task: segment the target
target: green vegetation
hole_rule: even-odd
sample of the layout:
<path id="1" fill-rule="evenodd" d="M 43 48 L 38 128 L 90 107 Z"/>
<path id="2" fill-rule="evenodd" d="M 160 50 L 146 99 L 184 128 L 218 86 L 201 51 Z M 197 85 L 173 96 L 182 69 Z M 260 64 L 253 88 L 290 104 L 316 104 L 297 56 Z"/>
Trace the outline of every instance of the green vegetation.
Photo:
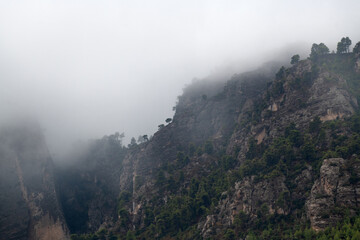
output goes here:
<path id="1" fill-rule="evenodd" d="M 83 234 L 79 235 L 77 234 L 72 234 L 70 237 L 71 240 L 115 240 L 122 239 L 119 235 L 114 233 L 113 231 L 109 231 L 105 229 L 101 229 L 95 233 Z"/>
<path id="2" fill-rule="evenodd" d="M 336 226 L 319 232 L 311 229 L 305 215 L 304 203 L 310 192 L 312 183 L 304 187 L 298 197 L 293 196 L 299 186 L 295 179 L 306 169 L 312 173 L 312 181 L 318 177 L 323 160 L 332 157 L 340 157 L 349 160 L 348 170 L 357 162 L 360 151 L 360 113 L 355 113 L 352 117 L 325 122 L 315 116 L 310 123 L 289 122 L 287 126 L 281 126 L 281 132 L 276 137 L 258 143 L 253 135 L 247 135 L 247 151 L 235 147 L 233 156 L 226 155 L 224 147 L 219 145 L 216 139 L 209 139 L 198 145 L 191 143 L 176 148 L 171 158 L 152 172 L 152 183 L 155 187 L 150 196 L 142 196 L 124 191 L 119 195 L 117 210 L 119 220 L 116 235 L 112 232 L 102 230 L 94 234 L 80 235 L 72 235 L 72 239 L 135 239 L 202 239 L 197 224 L 201 221 L 205 221 L 207 215 L 219 213 L 217 206 L 221 200 L 225 200 L 234 193 L 234 183 L 242 180 L 251 181 L 255 184 L 282 177 L 287 188 L 276 195 L 274 205 L 283 209 L 290 208 L 291 214 L 287 215 L 279 214 L 266 203 L 260 200 L 255 204 L 257 211 L 251 216 L 238 209 L 231 225 L 220 226 L 215 234 L 218 239 L 360 239 L 360 218 L 358 213 L 350 216 L 344 208 L 337 207 L 329 211 L 344 217 L 344 221 Z M 354 54 L 329 54 L 329 49 L 323 44 L 313 44 L 310 55 L 312 67 L 301 76 L 297 76 L 286 82 L 296 67 L 288 69 L 282 68 L 277 72 L 275 81 L 268 88 L 264 95 L 254 100 L 251 111 L 247 111 L 235 131 L 250 133 L 254 124 L 259 124 L 264 118 L 277 117 L 270 112 L 264 116 L 264 111 L 269 105 L 269 99 L 280 98 L 289 88 L 303 95 L 315 79 L 326 70 L 329 74 L 321 75 L 330 85 L 338 82 L 340 78 L 347 81 L 341 86 L 360 100 L 360 74 L 354 71 Z M 141 202 L 141 214 L 133 229 L 131 211 L 133 201 Z M 145 181 L 141 176 L 135 176 L 134 191 L 143 190 Z M 351 44 L 347 39 L 343 38 L 337 53 L 347 53 Z M 359 177 L 351 171 L 350 182 L 355 183 L 359 182 Z M 299 55 L 294 55 L 291 60 L 291 64 L 297 64 L 300 59 Z M 360 51 L 360 42 L 355 46 L 354 51 Z M 237 158 L 239 153 L 245 155 L 240 162 Z M 201 100 L 210 101 L 207 96 L 203 95 Z M 142 138 L 144 142 L 148 140 L 146 134 Z M 165 121 L 170 124 L 171 119 Z M 205 165 L 202 161 L 208 161 Z M 164 127 L 163 123 L 159 129 Z"/>
<path id="3" fill-rule="evenodd" d="M 318 59 L 316 58 L 322 55 L 328 54 L 329 52 L 329 48 L 323 43 L 318 44 L 314 43 L 312 46 L 310 56 L 311 59 Z"/>
<path id="4" fill-rule="evenodd" d="M 356 217 L 352 218 L 347 218 L 341 223 L 334 227 L 327 228 L 323 231 L 316 232 L 310 228 L 306 227 L 301 227 L 296 230 L 291 230 L 279 231 L 280 228 L 274 229 L 269 226 L 269 228 L 263 231 L 256 237 L 253 239 L 260 239 L 258 240 L 267 239 L 279 239 L 300 240 L 304 239 L 305 240 L 321 240 L 334 239 L 338 240 L 343 239 L 355 240 L 360 239 L 360 217 Z"/>
<path id="5" fill-rule="evenodd" d="M 338 41 L 337 48 L 337 52 L 338 54 L 345 53 L 349 53 L 350 51 L 350 47 L 352 43 L 352 41 L 348 38 L 350 37 L 343 37 L 339 43 Z"/>
<path id="6" fill-rule="evenodd" d="M 159 204 L 155 204 L 155 208 L 147 210 L 147 214 L 146 225 L 143 232 L 140 233 L 140 238 L 146 236 L 153 239 L 155 235 L 159 237 L 180 235 L 189 234 L 189 231 L 196 235 L 196 232 L 190 227 L 194 224 L 204 215 L 212 211 L 217 204 L 223 193 L 227 191 L 231 184 L 230 176 L 226 172 L 234 166 L 235 160 L 229 156 L 225 156 L 220 160 L 218 168 L 214 166 L 212 171 L 208 176 L 201 179 L 193 178 L 190 182 L 188 187 L 182 191 L 181 195 L 176 194 L 170 195 L 169 199 L 165 205 Z M 154 197 L 153 202 L 161 202 L 161 199 L 155 198 Z M 171 186 L 172 189 L 177 186 Z M 165 181 L 162 176 L 162 181 Z"/>
<path id="7" fill-rule="evenodd" d="M 283 221 L 276 226 L 276 225 L 269 224 L 263 231 L 247 231 L 249 226 L 248 224 L 249 220 L 248 216 L 242 212 L 235 217 L 233 226 L 225 230 L 221 238 L 229 240 L 237 239 L 239 235 L 247 238 L 245 239 L 264 240 L 321 240 L 334 239 L 338 240 L 343 239 L 356 240 L 360 239 L 360 217 L 347 218 L 342 222 L 337 224 L 337 226 L 327 228 L 323 231 L 316 232 L 308 227 L 299 225 L 293 229 L 288 227 L 285 221 Z M 73 234 L 71 236 L 71 240 L 119 240 L 148 239 L 158 239 L 155 233 L 158 229 L 152 224 L 149 228 L 151 233 L 144 233 L 139 237 L 137 239 L 135 231 L 129 231 L 124 235 L 113 234 L 113 232 L 102 229 L 94 234 L 85 234 L 81 235 Z M 196 235 L 189 235 L 189 231 L 188 233 L 183 233 L 183 237 L 175 238 L 166 238 L 169 239 L 197 239 Z M 191 228 L 193 234 L 197 230 L 192 229 Z"/>
<path id="8" fill-rule="evenodd" d="M 241 177 L 256 175 L 261 178 L 276 170 L 279 171 L 286 176 L 300 169 L 307 163 L 317 168 L 323 159 L 329 157 L 340 157 L 348 159 L 354 154 L 359 154 L 360 150 L 360 115 L 356 114 L 352 117 L 342 121 L 338 120 L 322 123 L 318 117 L 314 118 L 306 132 L 301 132 L 293 122 L 286 128 L 283 136 L 276 139 L 265 149 L 261 144 L 257 145 L 254 139 L 249 139 L 249 149 L 246 155 L 247 159 L 239 169 L 239 173 Z M 330 142 L 330 146 L 327 146 L 326 142 Z"/>
<path id="9" fill-rule="evenodd" d="M 187 188 L 179 188 L 179 183 L 184 181 L 184 174 L 165 176 L 165 171 L 176 173 L 175 169 L 182 169 L 192 160 L 183 152 L 178 152 L 175 165 L 169 165 L 158 173 L 156 182 L 159 187 L 168 186 L 164 188 L 171 192 L 165 205 L 159 194 L 153 198 L 146 208 L 143 228 L 126 234 L 126 238 L 119 239 L 165 239 L 200 239 L 196 225 L 200 219 L 214 211 L 220 199 L 226 198 L 233 183 L 248 176 L 255 175 L 257 181 L 283 176 L 291 179 L 304 169 L 306 164 L 313 166 L 314 171 L 318 172 L 323 159 L 331 154 L 349 159 L 355 153 L 359 153 L 360 147 L 360 115 L 356 114 L 351 118 L 343 120 L 338 120 L 322 123 L 318 117 L 314 118 L 305 132 L 299 130 L 295 123 L 291 123 L 285 128 L 283 136 L 279 137 L 266 147 L 256 143 L 255 139 L 250 139 L 247 160 L 238 168 L 234 168 L 238 162 L 231 156 L 224 156 L 219 159 L 217 164 L 209 167 L 210 173 L 206 176 L 191 179 Z M 248 236 L 249 239 L 323 239 L 329 237 L 344 236 L 356 239 L 359 233 L 359 219 L 346 220 L 342 225 L 317 233 L 310 229 L 307 223 L 303 223 L 293 230 L 293 226 L 301 220 L 295 216 L 286 216 L 274 214 L 270 214 L 266 204 L 262 204 L 257 214 L 258 218 L 254 220 L 241 211 L 235 218 L 233 226 L 216 236 L 222 239 L 235 239 Z M 123 206 L 131 202 L 131 194 L 124 192 L 119 199 L 119 215 L 125 228 L 128 218 L 128 213 Z M 289 192 L 282 192 L 276 204 L 283 206 L 291 201 Z M 303 211 L 303 202 L 299 204 L 293 202 L 293 208 L 298 208 L 299 214 Z M 194 154 L 195 144 L 189 144 L 189 153 Z M 209 148 L 213 145 L 209 141 L 204 144 L 204 149 Z M 291 182 L 287 182 L 290 192 L 295 187 Z M 352 181 L 359 181 L 354 174 Z M 179 189 L 181 194 L 177 191 L 170 191 L 170 189 Z M 324 145 L 325 138 L 330 144 Z M 348 137 L 343 137 L 346 131 Z"/>
<path id="10" fill-rule="evenodd" d="M 299 62 L 300 58 L 301 57 L 297 54 L 293 56 L 292 56 L 291 60 L 291 64 L 295 64 Z"/>

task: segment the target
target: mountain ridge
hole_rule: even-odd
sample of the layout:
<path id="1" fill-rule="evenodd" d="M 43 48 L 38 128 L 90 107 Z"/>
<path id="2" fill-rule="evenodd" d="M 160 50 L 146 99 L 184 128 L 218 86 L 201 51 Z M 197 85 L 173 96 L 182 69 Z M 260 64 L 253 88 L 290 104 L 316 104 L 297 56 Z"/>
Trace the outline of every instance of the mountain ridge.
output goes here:
<path id="1" fill-rule="evenodd" d="M 287 68 L 283 67 L 266 66 L 255 71 L 235 75 L 223 85 L 217 84 L 206 87 L 206 81 L 197 81 L 184 89 L 183 95 L 178 98 L 175 115 L 149 139 L 144 136 L 140 144 L 133 143 L 126 147 L 121 144 L 123 136 L 117 133 L 91 142 L 85 152 L 71 163 L 54 168 L 38 127 L 26 138 L 15 138 L 20 147 L 13 150 L 14 154 L 23 157 L 2 168 L 5 176 L 9 171 L 16 174 L 3 184 L 4 191 L 9 191 L 7 184 L 15 184 L 17 197 L 22 204 L 20 210 L 25 217 L 30 205 L 36 205 L 41 214 L 32 214 L 22 222 L 21 238 L 41 239 L 41 227 L 55 226 L 59 233 L 54 239 L 69 238 L 69 232 L 72 239 L 305 239 L 308 234 L 315 238 L 326 236 L 328 229 L 342 221 L 355 227 L 359 221 L 360 187 L 360 121 L 358 101 L 360 97 L 360 53 L 343 53 L 339 54 L 323 54 L 299 61 Z M 8 227 L 3 227 L 0 236 L 6 236 Z M 33 179 L 25 177 L 31 172 L 38 174 Z M 25 225 L 35 215 L 35 224 Z M 53 203 L 40 202 L 49 196 Z M 10 162 L 3 157 L 2 164 Z M 37 231 L 38 236 L 32 235 L 31 231 Z M 33 166 L 23 167 L 32 162 Z M 35 196 L 33 203 L 28 201 Z M 43 193 L 43 198 L 37 198 Z"/>
<path id="2" fill-rule="evenodd" d="M 350 85 L 359 80 L 357 62 L 358 56 L 354 54 L 330 54 L 316 59 L 305 59 L 287 69 L 283 67 L 276 73 L 266 75 L 259 72 L 236 75 L 226 83 L 223 89 L 209 94 L 201 86 L 202 82 L 195 83 L 195 91 L 189 87 L 179 99 L 173 121 L 155 133 L 151 140 L 132 149 L 123 160 L 119 184 L 121 190 L 119 200 L 118 212 L 120 220 L 112 228 L 114 232 L 119 232 L 124 236 L 128 234 L 136 234 L 139 239 L 166 239 L 179 233 L 185 239 L 209 238 L 222 239 L 229 232 L 233 231 L 235 235 L 245 237 L 258 221 L 268 222 L 283 218 L 290 218 L 302 211 L 303 217 L 291 220 L 307 227 L 308 218 L 313 229 L 322 230 L 334 223 L 321 218 L 311 206 L 304 210 L 303 206 L 316 205 L 315 190 L 311 190 L 317 180 L 323 153 L 328 146 L 315 145 L 318 137 L 326 135 L 323 145 L 331 145 L 328 127 L 322 126 L 327 122 L 351 119 L 358 107 L 357 98 L 353 93 L 357 89 Z M 248 229 L 242 229 L 243 233 L 234 225 L 239 215 L 245 214 Z M 291 161 L 300 166 L 297 170 L 287 166 Z M 324 130 L 320 133 L 312 129 L 315 124 Z M 284 149 L 286 153 L 276 152 L 276 148 Z M 282 208 L 277 204 L 284 202 Z M 288 176 L 283 171 L 291 172 Z M 350 80 L 348 74 L 355 78 Z M 339 162 L 350 162 L 346 159 Z M 335 70 L 334 64 L 340 68 Z M 294 204 L 302 207 L 294 208 Z"/>

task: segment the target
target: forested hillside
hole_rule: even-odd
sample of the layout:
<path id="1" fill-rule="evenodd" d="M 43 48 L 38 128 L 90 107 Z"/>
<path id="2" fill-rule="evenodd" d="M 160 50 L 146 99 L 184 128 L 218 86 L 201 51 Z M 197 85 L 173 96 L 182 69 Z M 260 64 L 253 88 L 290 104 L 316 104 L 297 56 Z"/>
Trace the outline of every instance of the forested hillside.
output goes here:
<path id="1" fill-rule="evenodd" d="M 281 67 L 276 63 L 268 63 L 253 71 L 233 75 L 230 79 L 209 83 L 206 79 L 194 81 L 191 85 L 185 87 L 174 108 L 176 114 L 159 125 L 159 130 L 152 136 L 142 135 L 136 141 L 134 137 L 128 147 L 123 144 L 124 135 L 118 133 L 80 144 L 67 162 L 54 166 L 39 127 L 35 125 L 15 126 L 0 131 L 1 180 L 0 186 L 2 190 L 0 212 L 0 239 L 68 239 L 71 234 L 71 239 L 243 239 L 360 239 L 360 227 L 360 42 L 350 51 L 351 40 L 344 37 L 338 44 L 336 53 L 330 53 L 325 43 L 313 44 L 310 57 L 302 59 L 296 54 L 289 60 L 290 64 Z"/>
<path id="2" fill-rule="evenodd" d="M 72 235 L 73 239 L 265 239 L 320 239 L 348 237 L 353 240 L 359 238 L 360 162 L 358 156 L 360 148 L 360 119 L 358 102 L 360 95 L 360 68 L 359 43 L 351 53 L 345 40 L 338 43 L 338 53 L 331 53 L 325 44 L 314 44 L 309 58 L 302 60 L 295 54 L 289 67 L 264 66 L 256 71 L 235 75 L 222 86 L 206 87 L 206 81 L 198 81 L 187 87 L 177 103 L 175 116 L 167 126 L 159 125 L 159 130 L 150 140 L 127 149 L 124 157 L 118 157 L 121 167 L 110 169 L 111 175 L 121 169 L 119 177 L 114 187 L 119 194 L 116 205 L 116 215 L 96 225 L 90 225 L 91 215 L 87 214 L 89 220 L 80 228 L 74 228 L 75 232 L 91 231 L 86 235 Z M 96 227 L 98 232 L 92 232 Z"/>

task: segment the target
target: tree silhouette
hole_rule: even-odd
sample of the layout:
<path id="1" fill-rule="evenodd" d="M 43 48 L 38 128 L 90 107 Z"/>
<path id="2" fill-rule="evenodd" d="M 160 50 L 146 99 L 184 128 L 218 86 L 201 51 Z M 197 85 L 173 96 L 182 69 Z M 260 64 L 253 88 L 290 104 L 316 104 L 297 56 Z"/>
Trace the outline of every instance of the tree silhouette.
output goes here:
<path id="1" fill-rule="evenodd" d="M 314 43 L 312 46 L 311 51 L 310 58 L 315 59 L 319 56 L 322 55 L 328 54 L 329 52 L 329 48 L 323 43 L 318 44 Z"/>
<path id="2" fill-rule="evenodd" d="M 349 53 L 350 51 L 350 47 L 352 43 L 352 42 L 349 37 L 343 37 L 339 43 L 338 41 L 337 48 L 337 52 L 338 54 L 345 53 Z"/>
<path id="3" fill-rule="evenodd" d="M 141 143 L 140 144 L 145 142 L 149 140 L 148 137 L 148 135 L 146 135 L 140 136 L 142 135 L 139 136 L 137 141 L 139 142 L 137 143 Z"/>
<path id="4" fill-rule="evenodd" d="M 295 64 L 299 62 L 300 58 L 301 57 L 297 54 L 293 56 L 292 56 L 291 60 L 291 64 Z"/>
<path id="5" fill-rule="evenodd" d="M 137 145 L 136 140 L 134 137 L 132 137 L 130 143 L 129 145 L 128 143 L 128 147 L 130 148 Z"/>
<path id="6" fill-rule="evenodd" d="M 353 53 L 357 54 L 360 53 L 360 42 L 358 42 L 353 49 Z"/>

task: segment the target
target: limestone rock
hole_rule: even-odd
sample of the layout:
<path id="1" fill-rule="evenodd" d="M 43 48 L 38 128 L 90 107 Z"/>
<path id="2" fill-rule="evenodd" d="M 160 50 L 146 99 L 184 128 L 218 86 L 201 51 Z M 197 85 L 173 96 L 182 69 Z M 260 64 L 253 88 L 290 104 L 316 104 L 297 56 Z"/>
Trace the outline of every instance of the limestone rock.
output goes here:
<path id="1" fill-rule="evenodd" d="M 311 190 L 310 196 L 306 203 L 307 214 L 311 222 L 311 225 L 314 230 L 322 230 L 327 227 L 335 225 L 338 220 L 342 219 L 346 211 L 348 211 L 353 214 L 359 203 L 360 193 L 358 190 L 360 186 L 359 181 L 353 182 L 351 180 L 351 175 L 360 176 L 360 163 L 356 162 L 351 165 L 349 165 L 350 160 L 345 160 L 341 158 L 331 158 L 324 160 L 320 170 L 320 177 L 315 182 Z"/>

